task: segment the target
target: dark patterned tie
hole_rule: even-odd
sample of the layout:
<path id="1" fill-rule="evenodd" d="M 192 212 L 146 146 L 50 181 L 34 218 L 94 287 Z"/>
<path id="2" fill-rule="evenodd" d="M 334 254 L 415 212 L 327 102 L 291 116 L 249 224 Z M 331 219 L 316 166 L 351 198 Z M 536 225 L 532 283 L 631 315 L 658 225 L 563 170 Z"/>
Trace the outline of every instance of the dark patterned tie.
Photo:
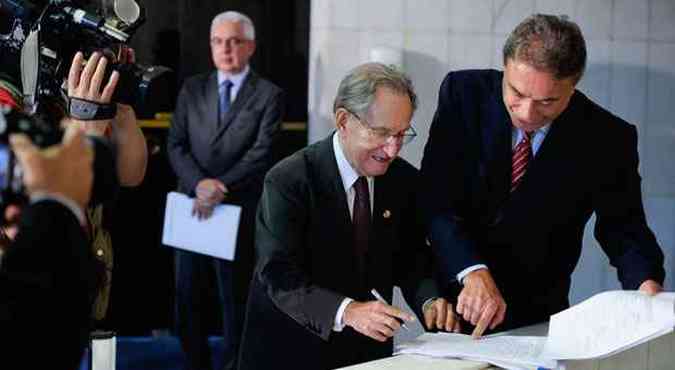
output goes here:
<path id="1" fill-rule="evenodd" d="M 367 179 L 363 176 L 358 178 L 354 185 L 355 195 L 353 211 L 354 248 L 357 255 L 360 259 L 364 257 L 368 249 L 368 245 L 370 237 L 371 217 L 369 193 Z"/>
<path id="2" fill-rule="evenodd" d="M 221 84 L 219 91 L 219 120 L 221 125 L 224 124 L 224 118 L 230 107 L 231 101 L 231 91 L 233 84 L 230 80 L 224 80 Z"/>
<path id="3" fill-rule="evenodd" d="M 513 153 L 512 160 L 511 193 L 515 190 L 520 183 L 532 158 L 531 138 L 534 132 L 526 132 L 521 141 L 517 145 Z"/>

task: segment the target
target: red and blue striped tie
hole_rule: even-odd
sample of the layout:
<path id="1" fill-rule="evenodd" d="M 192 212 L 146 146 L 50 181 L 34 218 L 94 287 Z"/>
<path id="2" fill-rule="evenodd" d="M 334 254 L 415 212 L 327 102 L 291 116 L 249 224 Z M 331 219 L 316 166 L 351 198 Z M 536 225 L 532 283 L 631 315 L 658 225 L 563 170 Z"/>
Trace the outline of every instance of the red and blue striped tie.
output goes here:
<path id="1" fill-rule="evenodd" d="M 513 153 L 512 160 L 511 193 L 515 190 L 521 181 L 526 171 L 528 165 L 532 157 L 531 138 L 534 132 L 526 132 L 521 141 L 517 145 Z"/>

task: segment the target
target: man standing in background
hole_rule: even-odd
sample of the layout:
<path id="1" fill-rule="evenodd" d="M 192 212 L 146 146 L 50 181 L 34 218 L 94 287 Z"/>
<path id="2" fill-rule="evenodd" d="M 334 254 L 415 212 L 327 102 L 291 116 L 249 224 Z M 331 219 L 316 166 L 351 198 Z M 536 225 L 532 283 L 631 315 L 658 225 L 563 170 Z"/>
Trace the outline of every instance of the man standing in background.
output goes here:
<path id="1" fill-rule="evenodd" d="M 191 370 L 211 369 L 211 356 L 207 341 L 208 329 L 202 313 L 206 295 L 203 289 L 209 285 L 207 279 L 215 273 L 219 298 L 222 308 L 223 333 L 225 345 L 224 363 L 226 369 L 234 368 L 254 257 L 253 248 L 254 214 L 261 191 L 263 178 L 270 165 L 272 145 L 279 131 L 283 114 L 283 93 L 280 88 L 260 77 L 249 66 L 249 61 L 255 50 L 255 30 L 252 21 L 243 14 L 231 11 L 218 14 L 212 21 L 210 39 L 213 62 L 217 71 L 195 76 L 186 80 L 179 94 L 168 138 L 168 150 L 170 162 L 177 176 L 179 191 L 194 197 L 193 214 L 202 220 L 210 217 L 216 205 L 225 202 L 242 206 L 235 261 L 231 262 L 180 250 L 176 251 L 176 295 L 178 333 Z"/>
<path id="2" fill-rule="evenodd" d="M 583 74 L 586 62 L 586 44 L 578 26 L 563 17 L 536 14 L 526 19 L 511 33 L 503 49 L 504 73 L 492 69 L 449 72 L 440 89 L 439 101 L 422 162 L 422 173 L 429 237 L 447 284 L 460 284 L 456 311 L 476 327 L 473 335 L 480 336 L 487 328 L 504 330 L 548 320 L 550 315 L 567 308 L 571 275 L 580 257 L 584 228 L 592 213 L 596 213 L 595 236 L 617 271 L 624 289 L 639 289 L 650 294 L 659 293 L 664 277 L 663 254 L 645 220 L 638 169 L 637 132 L 634 127 L 596 104 L 575 88 Z"/>

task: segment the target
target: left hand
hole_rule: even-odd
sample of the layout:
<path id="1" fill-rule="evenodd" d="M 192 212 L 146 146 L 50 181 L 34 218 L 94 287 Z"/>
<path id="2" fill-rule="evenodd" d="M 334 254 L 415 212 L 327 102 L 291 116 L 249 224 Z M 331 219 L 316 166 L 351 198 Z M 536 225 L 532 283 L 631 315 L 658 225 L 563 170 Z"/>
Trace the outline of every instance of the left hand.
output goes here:
<path id="1" fill-rule="evenodd" d="M 74 57 L 69 71 L 68 80 L 68 96 L 87 100 L 103 104 L 108 104 L 111 100 L 116 86 L 119 80 L 119 72 L 113 71 L 107 83 L 102 87 L 108 60 L 99 52 L 94 52 L 87 61 L 83 68 L 84 57 L 81 52 L 77 52 Z M 84 121 L 73 119 L 70 120 L 84 130 L 87 134 L 101 136 L 104 134 L 112 120 L 98 120 Z"/>
<path id="2" fill-rule="evenodd" d="M 423 313 L 425 324 L 427 329 L 431 330 L 435 329 L 442 330 L 449 332 L 460 333 L 461 331 L 460 321 L 454 312 L 452 304 L 448 303 L 446 299 L 442 298 L 436 298 L 432 303 L 427 306 Z"/>
<path id="3" fill-rule="evenodd" d="M 650 296 L 656 295 L 657 294 L 663 291 L 663 287 L 657 282 L 653 280 L 646 280 L 640 285 L 639 290 L 640 291 L 644 292 Z"/>
<path id="4" fill-rule="evenodd" d="M 212 215 L 215 205 L 201 200 L 195 197 L 193 204 L 192 212 L 192 216 L 196 216 L 200 221 L 207 219 Z"/>

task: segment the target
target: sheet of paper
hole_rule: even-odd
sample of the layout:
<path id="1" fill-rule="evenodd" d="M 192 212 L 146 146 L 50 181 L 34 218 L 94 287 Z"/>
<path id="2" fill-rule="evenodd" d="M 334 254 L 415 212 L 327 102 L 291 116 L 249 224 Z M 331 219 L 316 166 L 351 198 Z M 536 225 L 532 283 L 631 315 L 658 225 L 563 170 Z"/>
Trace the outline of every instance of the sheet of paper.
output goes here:
<path id="1" fill-rule="evenodd" d="M 233 205 L 220 205 L 216 206 L 210 218 L 201 221 L 191 215 L 194 200 L 181 193 L 170 192 L 167 197 L 162 243 L 174 247 L 228 260 L 234 260 L 236 248 L 237 235 L 241 211 L 241 207 Z"/>
<path id="2" fill-rule="evenodd" d="M 598 294 L 579 304 L 552 316 L 549 325 L 549 334 L 544 351 L 545 357 L 559 359 L 579 359 L 602 358 L 635 346 L 672 331 L 675 324 L 675 293 L 661 293 L 652 297 L 637 291 L 610 291 Z"/>
<path id="3" fill-rule="evenodd" d="M 448 333 L 427 333 L 410 342 L 404 343 L 397 347 L 396 353 L 405 354 L 417 354 L 435 357 L 446 357 L 489 362 L 495 364 L 509 364 L 508 368 L 515 369 L 525 369 L 534 367 L 557 368 L 557 361 L 541 357 L 546 338 L 530 336 L 496 336 L 475 340 L 468 335 Z"/>

